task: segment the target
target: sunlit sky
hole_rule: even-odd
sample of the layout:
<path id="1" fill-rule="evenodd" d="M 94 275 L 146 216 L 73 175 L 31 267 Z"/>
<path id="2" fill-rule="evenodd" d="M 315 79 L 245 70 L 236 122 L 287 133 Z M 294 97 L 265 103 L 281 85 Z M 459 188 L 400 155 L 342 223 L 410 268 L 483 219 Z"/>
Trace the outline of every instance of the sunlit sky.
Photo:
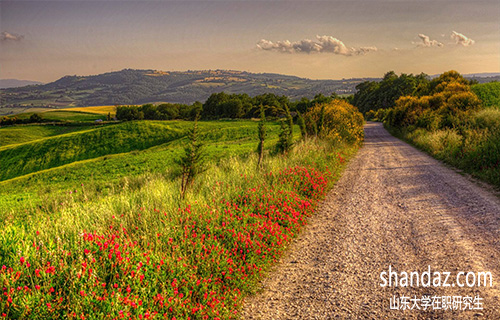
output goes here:
<path id="1" fill-rule="evenodd" d="M 463 73 L 500 72 L 500 0 L 457 1 L 453 0 L 413 1 L 406 0 L 296 1 L 57 1 L 0 1 L 0 78 L 28 79 L 46 82 L 53 81 L 65 75 L 88 75 L 120 70 L 126 68 L 175 71 L 206 69 L 226 69 L 287 74 L 316 79 L 336 79 L 358 77 L 379 77 L 389 70 L 397 72 L 437 74 L 452 69 Z"/>

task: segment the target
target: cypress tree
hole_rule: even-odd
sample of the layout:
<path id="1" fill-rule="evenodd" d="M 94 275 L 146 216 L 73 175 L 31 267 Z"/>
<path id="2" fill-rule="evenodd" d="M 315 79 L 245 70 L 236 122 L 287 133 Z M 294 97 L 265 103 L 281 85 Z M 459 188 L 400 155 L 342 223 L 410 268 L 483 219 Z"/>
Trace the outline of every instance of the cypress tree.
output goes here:
<path id="1" fill-rule="evenodd" d="M 265 121 L 266 121 L 264 108 L 263 105 L 260 105 L 260 120 L 258 126 L 258 135 L 259 139 L 258 152 L 259 153 L 258 166 L 260 166 L 262 162 L 263 158 L 264 148 L 264 142 L 266 135 Z"/>

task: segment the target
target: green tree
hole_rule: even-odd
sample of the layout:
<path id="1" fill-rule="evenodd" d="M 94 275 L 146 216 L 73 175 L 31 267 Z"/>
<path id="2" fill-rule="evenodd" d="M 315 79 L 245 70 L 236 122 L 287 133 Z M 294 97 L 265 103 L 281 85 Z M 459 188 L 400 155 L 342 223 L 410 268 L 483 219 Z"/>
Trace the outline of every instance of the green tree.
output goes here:
<path id="1" fill-rule="evenodd" d="M 277 148 L 278 152 L 283 153 L 281 154 L 287 155 L 291 150 L 293 146 L 293 119 L 291 115 L 287 106 L 285 105 L 286 120 L 281 120 L 281 131 L 279 135 L 279 139 L 277 144 Z"/>
<path id="2" fill-rule="evenodd" d="M 42 118 L 40 114 L 36 113 L 35 113 L 30 116 L 29 121 L 31 123 L 38 123 L 42 121 Z"/>
<path id="3" fill-rule="evenodd" d="M 266 135 L 265 121 L 266 121 L 264 108 L 261 104 L 260 109 L 260 120 L 258 126 L 258 134 L 259 140 L 258 149 L 259 157 L 258 161 L 258 165 L 260 168 L 263 159 L 264 151 L 264 142 Z"/>
<path id="4" fill-rule="evenodd" d="M 322 132 L 324 128 L 325 116 L 325 105 L 324 103 L 321 107 L 321 109 L 320 113 L 317 128 L 317 132 L 319 136 Z"/>
<path id="5" fill-rule="evenodd" d="M 204 157 L 203 148 L 203 143 L 199 139 L 198 124 L 199 114 L 195 118 L 193 126 L 190 130 L 188 134 L 189 139 L 189 143 L 184 149 L 184 154 L 179 161 L 177 161 L 181 168 L 181 198 L 184 200 L 186 192 L 193 182 L 195 177 L 199 174 L 204 171 L 203 162 Z"/>
<path id="6" fill-rule="evenodd" d="M 301 134 L 302 139 L 306 139 L 307 137 L 307 133 L 305 121 L 302 115 L 298 110 L 297 113 L 297 123 L 299 126 Z"/>

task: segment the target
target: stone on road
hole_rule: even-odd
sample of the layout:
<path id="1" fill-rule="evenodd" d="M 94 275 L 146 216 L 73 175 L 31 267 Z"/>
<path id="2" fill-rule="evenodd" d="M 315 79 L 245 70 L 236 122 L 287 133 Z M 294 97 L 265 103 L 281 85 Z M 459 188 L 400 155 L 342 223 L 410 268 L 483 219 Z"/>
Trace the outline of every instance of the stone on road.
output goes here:
<path id="1" fill-rule="evenodd" d="M 365 144 L 351 161 L 342 177 L 324 201 L 304 231 L 294 242 L 276 267 L 262 283 L 262 290 L 247 299 L 241 313 L 241 319 L 500 319 L 500 198 L 491 190 L 472 181 L 418 150 L 390 135 L 380 123 L 368 123 L 365 128 Z M 381 287 L 381 273 L 390 267 L 399 273 L 416 271 L 421 274 L 431 266 L 431 272 L 452 272 L 447 284 L 455 283 L 458 272 L 491 272 L 494 286 L 466 287 L 448 286 Z M 391 310 L 389 300 L 395 296 L 417 298 L 429 296 L 434 306 L 421 311 L 412 304 L 405 306 L 413 310 Z M 438 309 L 444 305 L 436 297 L 460 296 L 455 307 L 468 310 Z M 480 298 L 472 311 L 467 304 L 457 304 L 466 297 Z"/>

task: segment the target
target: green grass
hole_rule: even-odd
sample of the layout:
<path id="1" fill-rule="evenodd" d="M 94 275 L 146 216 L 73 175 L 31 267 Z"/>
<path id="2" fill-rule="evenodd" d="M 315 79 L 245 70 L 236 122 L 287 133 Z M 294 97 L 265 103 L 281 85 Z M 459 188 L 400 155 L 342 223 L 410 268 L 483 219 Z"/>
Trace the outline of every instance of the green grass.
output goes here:
<path id="1" fill-rule="evenodd" d="M 83 184 L 87 187 L 87 191 L 100 196 L 107 195 L 123 183 L 123 177 L 132 178 L 151 173 L 170 175 L 175 167 L 174 159 L 178 158 L 186 141 L 183 135 L 185 128 L 191 126 L 190 122 L 174 121 L 151 123 L 163 125 L 167 129 L 167 124 L 181 126 L 180 139 L 171 141 L 142 151 L 123 152 L 118 154 L 109 154 L 95 158 L 71 163 L 50 169 L 32 173 L 16 178 L 0 182 L 0 212 L 12 212 L 19 208 L 29 208 L 42 206 L 47 210 L 51 210 L 65 199 L 69 191 L 77 189 Z M 226 157 L 246 155 L 256 150 L 257 140 L 257 123 L 250 121 L 237 121 L 235 122 L 200 122 L 201 137 L 206 141 L 205 150 L 210 161 L 217 161 Z M 266 145 L 267 149 L 273 148 L 277 140 L 280 125 L 269 123 L 267 130 L 268 135 Z M 139 122 L 131 126 L 142 125 L 151 122 Z M 298 128 L 295 128 L 295 138 L 299 137 Z M 54 197 L 51 201 L 46 200 L 48 194 Z M 63 138 L 68 139 L 65 134 Z"/>
<path id="2" fill-rule="evenodd" d="M 266 157 L 262 169 L 257 169 L 255 153 L 245 158 L 229 157 L 209 166 L 208 171 L 197 178 L 186 199 L 181 202 L 178 197 L 179 183 L 177 179 L 152 173 L 125 179 L 117 189 L 104 197 L 91 197 L 86 185 L 78 187 L 77 192 L 67 193 L 63 204 L 54 211 L 37 210 L 33 214 L 17 216 L 14 220 L 3 219 L 0 234 L 0 244 L 4 249 L 0 255 L 0 263 L 13 268 L 14 274 L 21 267 L 20 279 L 14 281 L 8 276 L 4 284 L 7 288 L 26 285 L 30 291 L 9 293 L 16 305 L 4 308 L 10 318 L 47 319 L 84 314 L 88 320 L 119 316 L 121 310 L 135 318 L 155 310 L 169 317 L 200 319 L 205 315 L 212 319 L 219 317 L 225 319 L 234 318 L 244 297 L 255 290 L 255 284 L 278 258 L 292 238 L 301 230 L 316 203 L 335 182 L 345 164 L 343 158 L 352 156 L 357 147 L 335 147 L 312 140 L 307 143 L 298 143 L 290 157 Z M 176 301 L 164 307 L 154 303 L 159 296 L 166 301 L 171 297 Z M 28 268 L 24 267 L 26 261 L 32 265 Z M 200 304 L 206 307 L 196 311 Z M 179 302 L 185 300 L 186 308 Z"/>
<path id="3" fill-rule="evenodd" d="M 83 317 L 90 319 L 119 318 L 121 314 L 134 319 L 151 315 L 155 318 L 228 319 L 235 318 L 245 296 L 255 291 L 256 285 L 306 223 L 317 203 L 335 183 L 349 158 L 357 151 L 358 145 L 334 145 L 317 139 L 299 141 L 299 129 L 294 127 L 295 147 L 288 156 L 273 154 L 280 130 L 279 123 L 266 123 L 265 160 L 257 167 L 257 121 L 215 121 L 199 123 L 200 136 L 204 143 L 206 171 L 197 176 L 184 199 L 180 197 L 179 167 L 176 163 L 188 142 L 185 134 L 193 122 L 173 121 L 141 121 L 124 123 L 52 136 L 4 147 L 0 151 L 0 161 L 9 161 L 9 169 L 1 172 L 17 177 L 0 182 L 0 264 L 0 280 L 7 293 L 0 301 L 0 308 L 10 319 L 54 319 Z"/>
<path id="4" fill-rule="evenodd" d="M 393 134 L 407 141 L 430 154 L 430 155 L 496 186 L 500 187 L 500 110 L 495 108 L 487 108 L 474 113 L 469 120 L 468 127 L 443 129 L 431 131 L 421 128 L 389 128 Z"/>
<path id="5" fill-rule="evenodd" d="M 38 113 L 42 118 L 43 120 L 48 121 L 71 121 L 88 122 L 92 122 L 99 119 L 106 120 L 106 115 L 90 112 L 75 111 L 63 110 L 55 110 L 53 111 L 47 111 Z M 15 115 L 18 119 L 28 119 L 35 112 L 28 112 Z"/>
<path id="6" fill-rule="evenodd" d="M 82 130 L 89 129 L 89 126 L 85 125 L 78 126 L 74 125 L 73 126 L 65 125 L 26 125 L 22 126 L 9 126 L 0 128 L 0 149 L 4 146 L 23 143 L 44 138 L 50 137 Z"/>
<path id="7" fill-rule="evenodd" d="M 500 82 L 489 82 L 491 83 L 477 84 L 471 87 L 473 91 L 479 98 L 482 102 L 484 107 L 495 107 L 500 108 Z"/>
<path id="8" fill-rule="evenodd" d="M 0 149 L 0 161 L 3 165 L 0 171 L 0 180 L 5 180 L 30 173 L 59 166 L 77 161 L 94 158 L 106 155 L 145 149 L 180 138 L 190 124 L 181 122 L 128 122 L 112 126 L 108 126 L 66 134 L 4 148 Z"/>

